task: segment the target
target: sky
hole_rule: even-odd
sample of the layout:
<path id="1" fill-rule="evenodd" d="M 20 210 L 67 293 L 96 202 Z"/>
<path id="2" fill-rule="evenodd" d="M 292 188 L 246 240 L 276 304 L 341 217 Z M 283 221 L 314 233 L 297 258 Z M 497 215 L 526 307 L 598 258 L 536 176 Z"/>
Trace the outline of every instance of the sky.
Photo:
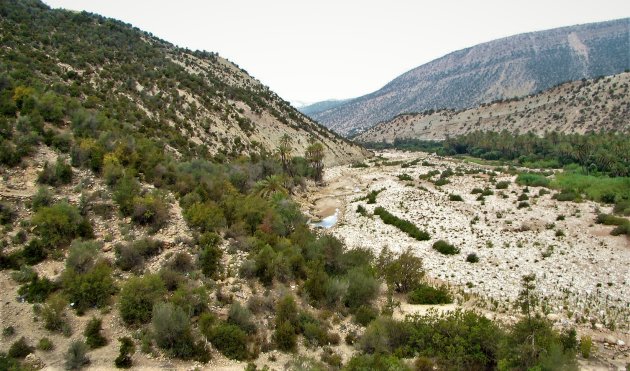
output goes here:
<path id="1" fill-rule="evenodd" d="M 204 0 L 43 0 L 51 7 L 87 11 L 122 20 L 181 47 L 217 52 L 243 68 L 282 97 L 296 105 L 330 99 L 352 98 L 373 92 L 404 72 L 454 51 L 487 41 L 520 33 L 571 25 L 630 17 L 630 0 L 535 0 L 521 1 L 489 0 L 485 1 L 455 0 L 422 1 L 416 0 Z"/>

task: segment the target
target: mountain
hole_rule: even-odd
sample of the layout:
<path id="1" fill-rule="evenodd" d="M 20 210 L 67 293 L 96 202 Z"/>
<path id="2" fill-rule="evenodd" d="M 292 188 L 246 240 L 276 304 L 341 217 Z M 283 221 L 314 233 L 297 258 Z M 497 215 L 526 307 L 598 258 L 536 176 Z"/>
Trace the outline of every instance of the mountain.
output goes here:
<path id="1" fill-rule="evenodd" d="M 322 101 L 307 105 L 302 106 L 297 108 L 299 111 L 308 116 L 316 115 L 318 113 L 332 109 L 342 105 L 352 100 L 350 99 L 345 99 L 341 100 L 330 100 Z"/>
<path id="2" fill-rule="evenodd" d="M 129 125 L 151 137 L 160 139 L 166 149 L 176 156 L 187 154 L 203 157 L 208 155 L 234 157 L 243 154 L 275 151 L 282 135 L 287 134 L 292 138 L 294 154 L 303 154 L 310 139 L 320 141 L 325 147 L 325 163 L 338 164 L 362 158 L 367 154 L 364 150 L 334 134 L 294 109 L 286 102 L 236 65 L 214 53 L 192 51 L 178 47 L 121 22 L 89 13 L 50 9 L 39 1 L 3 2 L 0 7 L 2 47 L 0 51 L 1 71 L 23 85 L 31 85 L 21 76 L 36 76 L 38 83 L 47 85 L 49 94 L 70 96 L 90 108 Z"/>
<path id="3" fill-rule="evenodd" d="M 615 74 L 630 69 L 629 41 L 630 37 L 630 18 L 573 26 L 516 35 L 492 41 L 454 52 L 409 71 L 398 77 L 376 92 L 355 99 L 343 105 L 311 115 L 317 121 L 343 135 L 353 134 L 402 113 L 416 112 L 442 108 L 459 109 L 472 107 L 481 103 L 535 93 L 564 82 Z"/>
<path id="4" fill-rule="evenodd" d="M 630 72 L 589 80 L 583 80 L 565 83 L 535 95 L 483 104 L 477 107 L 460 111 L 448 110 L 431 111 L 413 114 L 401 114 L 390 120 L 378 124 L 354 138 L 359 142 L 392 142 L 397 139 L 439 140 L 476 131 L 499 131 L 506 130 L 513 133 L 525 133 L 530 131 L 539 135 L 545 132 L 556 131 L 566 133 L 583 133 L 602 130 L 630 133 Z"/>

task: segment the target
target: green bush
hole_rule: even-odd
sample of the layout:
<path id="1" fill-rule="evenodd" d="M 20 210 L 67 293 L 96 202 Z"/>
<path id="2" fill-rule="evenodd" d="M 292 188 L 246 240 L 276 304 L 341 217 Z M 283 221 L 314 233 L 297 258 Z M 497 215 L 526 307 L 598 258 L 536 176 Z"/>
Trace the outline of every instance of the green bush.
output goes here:
<path id="1" fill-rule="evenodd" d="M 50 166 L 48 162 L 45 163 L 42 171 L 38 175 L 37 181 L 42 184 L 45 184 L 53 186 L 58 186 L 68 184 L 72 181 L 73 174 L 72 172 L 72 168 L 61 156 L 57 158 L 54 167 Z"/>
<path id="2" fill-rule="evenodd" d="M 84 333 L 85 338 L 86 336 L 86 343 L 90 349 L 95 349 L 103 346 L 107 344 L 107 339 L 103 336 L 101 332 L 102 320 L 94 317 L 87 323 Z"/>
<path id="3" fill-rule="evenodd" d="M 354 316 L 354 321 L 362 326 L 366 326 L 375 319 L 376 319 L 379 313 L 377 309 L 371 306 L 363 305 L 355 309 Z"/>
<path id="4" fill-rule="evenodd" d="M 48 207 L 41 207 L 32 218 L 32 224 L 35 228 L 36 232 L 46 244 L 48 246 L 52 247 L 67 246 L 75 237 L 81 237 L 88 238 L 92 237 L 92 228 L 88 220 L 81 216 L 77 208 L 65 202 L 61 202 Z"/>
<path id="5" fill-rule="evenodd" d="M 431 286 L 425 284 L 421 284 L 408 294 L 408 299 L 410 304 L 436 305 L 437 304 L 448 304 L 453 302 L 452 298 L 449 293 L 447 289 L 443 286 L 435 288 Z"/>
<path id="6" fill-rule="evenodd" d="M 516 183 L 520 185 L 527 186 L 544 187 L 548 187 L 550 183 L 549 179 L 543 175 L 534 173 L 519 173 L 516 179 Z"/>
<path id="7" fill-rule="evenodd" d="M 52 341 L 49 338 L 45 337 L 44 337 L 39 340 L 37 347 L 39 350 L 48 352 L 54 349 L 54 345 Z"/>
<path id="8" fill-rule="evenodd" d="M 466 261 L 470 263 L 475 263 L 479 262 L 479 258 L 477 254 L 475 253 L 469 253 L 466 258 Z"/>
<path id="9" fill-rule="evenodd" d="M 220 272 L 221 264 L 221 259 L 223 254 L 221 249 L 218 245 L 220 241 L 220 237 L 212 232 L 207 232 L 202 234 L 199 240 L 199 245 L 201 250 L 199 254 L 198 263 L 202 271 L 202 273 L 208 277 L 215 277 Z"/>
<path id="10" fill-rule="evenodd" d="M 157 231 L 163 227 L 169 220 L 169 205 L 156 191 L 143 196 L 137 196 L 132 199 L 133 207 L 132 205 L 131 220 L 138 224 L 149 226 L 152 231 Z"/>
<path id="11" fill-rule="evenodd" d="M 365 353 L 374 354 L 406 354 L 406 346 L 409 341 L 410 332 L 406 323 L 397 321 L 388 317 L 379 317 L 369 324 L 359 342 L 358 347 Z"/>
<path id="12" fill-rule="evenodd" d="M 382 370 L 387 371 L 411 371 L 411 368 L 404 363 L 404 361 L 392 355 L 372 354 L 357 354 L 351 358 L 343 369 L 346 371 Z"/>
<path id="13" fill-rule="evenodd" d="M 66 261 L 66 267 L 82 274 L 87 272 L 94 267 L 95 262 L 99 252 L 100 252 L 102 244 L 96 241 L 88 241 L 74 240 L 71 244 Z"/>
<path id="14" fill-rule="evenodd" d="M 116 256 L 116 265 L 121 269 L 125 271 L 133 271 L 140 272 L 144 265 L 145 260 L 158 254 L 163 248 L 163 242 L 149 238 L 144 238 L 131 243 L 121 244 L 117 244 L 114 249 Z"/>
<path id="15" fill-rule="evenodd" d="M 20 339 L 15 341 L 9 348 L 7 355 L 12 358 L 18 359 L 22 359 L 26 357 L 26 356 L 34 351 L 34 348 L 28 344 L 25 337 L 21 337 Z"/>
<path id="16" fill-rule="evenodd" d="M 85 273 L 78 272 L 70 267 L 66 268 L 62 276 L 62 287 L 69 300 L 80 313 L 89 308 L 97 307 L 100 308 L 109 303 L 110 296 L 116 292 L 116 287 L 112 275 L 112 270 L 108 262 L 101 260 Z"/>
<path id="17" fill-rule="evenodd" d="M 522 201 L 523 202 L 519 202 L 517 208 L 519 209 L 526 208 L 530 207 L 530 204 L 528 202 Z"/>
<path id="18" fill-rule="evenodd" d="M 577 201 L 581 198 L 580 197 L 579 193 L 576 192 L 571 190 L 565 190 L 563 189 L 562 191 L 553 195 L 552 198 L 559 201 L 563 202 L 572 201 Z"/>
<path id="19" fill-rule="evenodd" d="M 428 233 L 417 228 L 418 227 L 406 220 L 401 219 L 393 215 L 381 207 L 376 207 L 373 214 L 380 216 L 385 224 L 393 225 L 402 231 L 406 233 L 411 237 L 417 240 L 422 241 L 431 239 Z"/>
<path id="20" fill-rule="evenodd" d="M 590 358 L 592 346 L 592 341 L 590 337 L 588 336 L 582 336 L 580 339 L 580 353 L 582 357 L 586 359 Z"/>
<path id="21" fill-rule="evenodd" d="M 156 275 L 146 275 L 142 277 L 132 277 L 126 282 L 121 291 L 119 299 L 119 308 L 121 317 L 125 323 L 129 325 L 146 323 L 150 321 L 152 316 L 152 310 L 155 303 L 162 299 L 166 292 L 163 281 Z"/>
<path id="22" fill-rule="evenodd" d="M 80 341 L 73 341 L 70 345 L 67 352 L 65 356 L 65 368 L 69 370 L 77 370 L 82 368 L 91 362 L 87 356 L 88 348 L 84 342 Z"/>
<path id="23" fill-rule="evenodd" d="M 449 196 L 449 200 L 452 201 L 463 201 L 463 199 L 460 195 L 454 194 L 450 194 Z"/>
<path id="24" fill-rule="evenodd" d="M 132 357 L 135 352 L 135 346 L 132 339 L 128 337 L 118 338 L 121 344 L 119 350 L 119 354 L 115 360 L 114 363 L 117 368 L 130 368 L 132 365 Z"/>
<path id="25" fill-rule="evenodd" d="M 232 303 L 228 312 L 228 317 L 227 322 L 233 324 L 237 326 L 247 333 L 251 334 L 255 333 L 257 329 L 255 324 L 252 320 L 252 313 L 238 301 Z"/>
<path id="26" fill-rule="evenodd" d="M 409 181 L 413 180 L 411 176 L 409 174 L 405 173 L 402 174 L 398 175 L 397 174 L 398 179 L 402 181 Z"/>
<path id="27" fill-rule="evenodd" d="M 407 249 L 395 259 L 388 249 L 383 249 L 379 258 L 378 265 L 380 267 L 381 273 L 390 287 L 394 288 L 397 292 L 407 292 L 420 283 L 424 275 L 422 259 L 414 255 L 410 249 Z"/>
<path id="28" fill-rule="evenodd" d="M 50 206 L 53 202 L 53 196 L 47 187 L 39 187 L 37 193 L 33 197 L 31 201 L 31 208 L 35 211 L 39 210 L 40 208 Z"/>
<path id="29" fill-rule="evenodd" d="M 222 322 L 218 324 L 211 330 L 209 339 L 213 346 L 229 359 L 240 360 L 244 360 L 248 358 L 247 341 L 247 334 L 237 326 Z"/>
<path id="30" fill-rule="evenodd" d="M 370 273 L 363 269 L 355 268 L 350 271 L 347 276 L 348 286 L 345 299 L 345 304 L 350 308 L 356 308 L 371 303 L 378 296 L 380 284 L 378 280 L 371 275 Z"/>
<path id="31" fill-rule="evenodd" d="M 197 350 L 196 345 L 192 336 L 188 317 L 182 309 L 170 303 L 158 303 L 154 305 L 152 312 L 152 325 L 153 331 L 157 345 L 173 354 L 176 358 L 189 359 L 196 355 Z"/>
<path id="32" fill-rule="evenodd" d="M 273 340 L 279 350 L 289 352 L 295 352 L 297 345 L 297 336 L 295 327 L 288 321 L 284 321 L 277 326 L 273 334 Z"/>
<path id="33" fill-rule="evenodd" d="M 40 238 L 35 238 L 30 241 L 19 253 L 16 257 L 24 263 L 26 264 L 33 265 L 37 264 L 45 260 L 48 254 L 47 253 L 45 243 Z"/>
<path id="34" fill-rule="evenodd" d="M 508 181 L 499 181 L 501 182 L 497 182 L 495 186 L 496 189 L 507 189 L 509 186 L 510 182 Z"/>
<path id="35" fill-rule="evenodd" d="M 40 303 L 45 301 L 53 292 L 57 290 L 58 286 L 47 278 L 45 277 L 40 279 L 36 274 L 30 282 L 21 286 L 18 290 L 18 294 L 25 299 L 28 303 Z"/>
<path id="36" fill-rule="evenodd" d="M 15 218 L 16 214 L 12 207 L 5 203 L 0 202 L 0 225 L 6 225 L 12 223 Z"/>
<path id="37" fill-rule="evenodd" d="M 454 255 L 459 253 L 460 249 L 454 246 L 443 240 L 438 240 L 432 245 L 433 249 L 437 250 L 439 252 L 444 255 Z"/>
<path id="38" fill-rule="evenodd" d="M 202 232 L 217 232 L 226 226 L 226 221 L 222 210 L 218 205 L 211 201 L 203 203 L 198 202 L 192 205 L 184 211 L 184 217 L 191 227 L 197 228 Z"/>
<path id="39" fill-rule="evenodd" d="M 59 332 L 66 332 L 70 328 L 66 321 L 65 310 L 67 303 L 63 296 L 57 293 L 52 295 L 51 296 L 43 307 L 41 313 L 44 323 L 44 328 L 50 331 Z"/>

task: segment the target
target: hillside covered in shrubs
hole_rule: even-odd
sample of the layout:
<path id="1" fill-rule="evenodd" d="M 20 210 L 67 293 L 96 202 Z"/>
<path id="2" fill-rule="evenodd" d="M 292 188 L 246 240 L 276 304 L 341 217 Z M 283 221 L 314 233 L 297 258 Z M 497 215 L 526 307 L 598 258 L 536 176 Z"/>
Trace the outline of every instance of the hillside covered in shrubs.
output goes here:
<path id="1" fill-rule="evenodd" d="M 183 51 L 121 23 L 90 14 L 51 10 L 38 1 L 0 2 L 3 35 L 0 65 L 0 230 L 0 280 L 3 309 L 1 318 L 0 369 L 25 370 L 42 366 L 55 368 L 212 367 L 217 362 L 231 362 L 253 371 L 288 355 L 285 369 L 417 369 L 553 369 L 558 366 L 574 367 L 578 342 L 574 332 L 558 333 L 538 312 L 535 289 L 530 281 L 522 298 L 526 316 L 514 326 L 502 325 L 470 311 L 395 320 L 391 315 L 399 300 L 410 296 L 414 302 L 452 302 L 446 288 L 432 289 L 424 282 L 422 260 L 408 252 L 397 255 L 385 250 L 378 255 L 369 249 L 348 250 L 340 240 L 309 225 L 292 195 L 321 178 L 328 159 L 364 153 L 304 119 L 293 117 L 290 107 L 252 81 L 233 74 L 234 66 L 211 54 Z M 278 127 L 278 142 L 272 147 L 243 141 L 240 132 L 263 130 L 245 119 L 250 109 L 289 124 Z M 209 109 L 221 113 L 221 125 L 232 128 L 211 142 L 192 118 Z M 430 236 L 383 210 L 379 216 L 422 240 Z"/>

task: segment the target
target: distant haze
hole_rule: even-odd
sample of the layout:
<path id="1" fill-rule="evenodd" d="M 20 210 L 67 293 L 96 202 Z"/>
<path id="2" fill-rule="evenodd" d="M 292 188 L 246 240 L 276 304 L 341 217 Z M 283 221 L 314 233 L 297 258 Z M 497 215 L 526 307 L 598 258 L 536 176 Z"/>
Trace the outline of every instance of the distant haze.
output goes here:
<path id="1" fill-rule="evenodd" d="M 378 89 L 401 73 L 453 51 L 498 38 L 520 33 L 576 24 L 600 21 L 630 16 L 630 1 L 624 0 L 531 0 L 526 2 L 445 0 L 436 2 L 424 2 L 411 0 L 377 1 L 368 0 L 320 1 L 282 0 L 263 1 L 257 0 L 205 1 L 197 0 L 162 1 L 158 0 L 44 0 L 49 6 L 87 11 L 122 20 L 179 46 L 217 52 L 237 64 L 287 100 L 297 103 L 310 103 L 322 100 L 356 97 Z"/>

